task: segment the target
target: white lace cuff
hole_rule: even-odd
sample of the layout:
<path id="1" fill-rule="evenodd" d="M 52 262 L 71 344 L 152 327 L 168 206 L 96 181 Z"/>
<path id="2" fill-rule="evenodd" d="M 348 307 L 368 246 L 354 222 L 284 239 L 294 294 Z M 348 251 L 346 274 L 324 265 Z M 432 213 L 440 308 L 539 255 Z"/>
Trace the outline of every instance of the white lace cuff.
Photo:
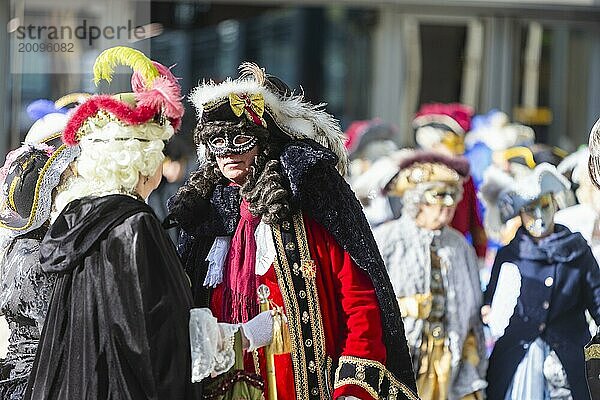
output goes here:
<path id="1" fill-rule="evenodd" d="M 225 261 L 229 250 L 231 237 L 227 236 L 218 236 L 215 240 L 205 260 L 209 262 L 207 274 L 203 283 L 204 287 L 215 287 L 223 281 L 223 274 Z"/>
<path id="2" fill-rule="evenodd" d="M 206 308 L 198 308 L 190 310 L 190 320 L 189 324 L 192 366 L 192 382 L 199 382 L 210 375 L 218 375 L 227 371 L 235 364 L 235 354 L 234 345 L 235 335 L 239 328 L 239 325 L 235 325 L 219 323 L 210 310 Z"/>
<path id="3" fill-rule="evenodd" d="M 257 275 L 262 276 L 268 272 L 276 257 L 276 251 L 270 226 L 261 221 L 256 229 L 254 234 L 257 247 L 256 256 L 255 271 Z"/>

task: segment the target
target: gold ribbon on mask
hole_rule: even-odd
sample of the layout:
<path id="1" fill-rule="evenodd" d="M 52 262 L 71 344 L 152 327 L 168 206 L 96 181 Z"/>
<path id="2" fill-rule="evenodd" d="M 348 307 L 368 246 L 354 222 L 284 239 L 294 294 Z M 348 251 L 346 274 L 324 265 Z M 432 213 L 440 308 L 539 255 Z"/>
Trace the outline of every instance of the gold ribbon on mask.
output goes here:
<path id="1" fill-rule="evenodd" d="M 262 94 L 253 94 L 243 93 L 239 94 L 233 93 L 229 93 L 229 100 L 230 106 L 234 114 L 239 118 L 243 113 L 253 122 L 266 128 L 267 126 L 266 122 L 263 117 L 265 109 L 265 102 Z"/>

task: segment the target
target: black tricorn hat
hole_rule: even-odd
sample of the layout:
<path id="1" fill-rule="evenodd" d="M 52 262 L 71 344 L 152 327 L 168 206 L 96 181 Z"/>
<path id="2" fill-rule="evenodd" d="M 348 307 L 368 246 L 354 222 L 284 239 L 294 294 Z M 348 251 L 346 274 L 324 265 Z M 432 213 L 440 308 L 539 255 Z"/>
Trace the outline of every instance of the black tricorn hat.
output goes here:
<path id="1" fill-rule="evenodd" d="M 40 227 L 49 219 L 52 208 L 52 192 L 60 182 L 61 176 L 70 163 L 79 155 L 79 147 L 67 147 L 61 140 L 62 131 L 51 135 L 37 143 L 26 143 L 8 154 L 4 165 L 0 170 L 0 228 L 6 229 L 14 236 L 18 236 L 34 230 Z"/>
<path id="2" fill-rule="evenodd" d="M 204 82 L 193 90 L 189 97 L 197 112 L 200 124 L 212 121 L 236 121 L 243 117 L 267 129 L 273 139 L 282 137 L 288 140 L 312 139 L 335 153 L 339 159 L 338 168 L 342 174 L 346 171 L 347 155 L 344 145 L 345 138 L 338 122 L 334 117 L 323 110 L 324 104 L 314 105 L 305 101 L 302 95 L 295 95 L 283 81 L 276 77 L 266 74 L 262 68 L 252 63 L 243 63 L 240 67 L 240 77 L 234 80 L 229 78 L 222 83 Z"/>

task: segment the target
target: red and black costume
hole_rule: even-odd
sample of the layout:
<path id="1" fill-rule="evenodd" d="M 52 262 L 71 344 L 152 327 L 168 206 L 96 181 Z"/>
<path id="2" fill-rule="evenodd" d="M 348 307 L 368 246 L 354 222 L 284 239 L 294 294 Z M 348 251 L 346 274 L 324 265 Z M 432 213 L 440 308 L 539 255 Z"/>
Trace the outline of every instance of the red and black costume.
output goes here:
<path id="1" fill-rule="evenodd" d="M 343 144 L 337 122 L 327 114 L 291 95 L 282 82 L 275 78 L 262 76 L 255 70 L 252 76 L 244 75 L 237 80 L 198 89 L 191 99 L 202 113 L 199 127 L 208 121 L 236 121 L 245 116 L 237 114 L 230 95 L 254 100 L 256 107 L 248 101 L 244 112 L 253 123 L 265 122 L 269 137 L 260 139 L 258 146 L 269 148 L 271 159 L 276 161 L 276 181 L 284 190 L 289 212 L 269 223 L 276 255 L 275 260 L 264 274 L 256 276 L 255 285 L 266 284 L 271 290 L 271 300 L 285 309 L 291 341 L 291 353 L 274 356 L 279 399 L 336 399 L 341 396 L 354 396 L 361 399 L 417 399 L 415 381 L 398 305 L 382 260 L 360 204 L 336 168 L 344 163 L 344 153 L 334 154 Z M 225 263 L 225 281 L 212 290 L 202 285 L 208 269 L 206 259 L 216 237 L 233 236 L 230 252 L 240 252 L 240 232 L 256 226 L 264 215 L 254 215 L 242 188 L 230 184 L 224 179 L 218 179 L 207 194 L 201 192 L 202 176 L 196 175 L 170 201 L 171 218 L 183 228 L 178 247 L 186 269 L 191 277 L 196 306 L 209 307 L 220 321 L 237 323 L 253 317 L 259 311 L 252 308 L 250 315 L 238 316 L 239 303 L 228 304 L 228 277 L 240 272 L 237 264 Z M 313 133 L 297 130 L 301 119 L 312 124 Z M 206 92 L 216 93 L 206 99 Z M 196 137 L 201 144 L 207 139 Z M 268 179 L 263 172 L 259 179 Z M 259 356 L 259 365 L 265 362 Z M 207 152 L 208 163 L 212 156 Z"/>

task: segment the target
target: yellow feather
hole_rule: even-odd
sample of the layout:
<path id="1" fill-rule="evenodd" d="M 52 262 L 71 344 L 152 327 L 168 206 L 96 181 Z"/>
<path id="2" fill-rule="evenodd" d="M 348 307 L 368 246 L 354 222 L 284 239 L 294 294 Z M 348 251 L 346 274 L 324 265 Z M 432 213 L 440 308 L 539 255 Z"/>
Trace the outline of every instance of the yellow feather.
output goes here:
<path id="1" fill-rule="evenodd" d="M 114 68 L 118 65 L 122 65 L 129 66 L 133 70 L 141 74 L 147 85 L 159 76 L 159 72 L 150 59 L 144 55 L 141 51 L 129 47 L 121 46 L 117 46 L 105 50 L 98 56 L 93 67 L 94 75 L 94 82 L 96 85 L 103 79 L 110 83 L 114 72 Z"/>

